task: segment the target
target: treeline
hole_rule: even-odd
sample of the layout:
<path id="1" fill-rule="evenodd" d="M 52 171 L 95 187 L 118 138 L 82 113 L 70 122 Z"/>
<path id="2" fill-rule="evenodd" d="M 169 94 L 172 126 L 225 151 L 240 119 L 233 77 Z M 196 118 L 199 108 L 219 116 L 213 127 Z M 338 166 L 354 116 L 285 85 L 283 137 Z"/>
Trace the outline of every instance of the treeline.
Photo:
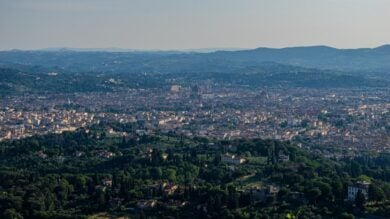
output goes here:
<path id="1" fill-rule="evenodd" d="M 141 135 L 135 134 L 136 124 L 101 124 L 86 129 L 60 134 L 51 134 L 0 143 L 0 206 L 1 218 L 85 218 L 96 213 L 107 212 L 112 215 L 127 215 L 137 218 L 282 218 L 290 217 L 301 218 L 351 218 L 375 215 L 384 217 L 390 213 L 389 203 L 390 193 L 388 156 L 366 155 L 352 159 L 338 160 L 325 159 L 311 154 L 290 142 L 282 142 L 273 140 L 247 139 L 223 141 L 201 138 L 188 138 L 172 133 L 167 134 Z M 354 202 L 346 202 L 348 186 L 363 179 L 371 183 L 367 198 L 360 192 Z M 245 158 L 245 162 L 241 164 L 231 164 L 222 159 L 226 153 Z M 265 198 L 258 198 L 264 190 Z M 117 133 L 107 132 L 112 127 Z M 266 188 L 278 188 L 271 191 Z"/>

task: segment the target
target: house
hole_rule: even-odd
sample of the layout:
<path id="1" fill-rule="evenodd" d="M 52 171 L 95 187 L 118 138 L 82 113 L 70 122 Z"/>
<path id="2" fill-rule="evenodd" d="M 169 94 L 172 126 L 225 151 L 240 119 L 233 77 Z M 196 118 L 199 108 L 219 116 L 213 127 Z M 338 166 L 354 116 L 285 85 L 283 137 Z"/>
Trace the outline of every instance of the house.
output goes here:
<path id="1" fill-rule="evenodd" d="M 289 161 L 290 159 L 289 155 L 284 154 L 280 153 L 278 157 L 278 162 L 280 163 L 284 163 Z"/>
<path id="2" fill-rule="evenodd" d="M 350 186 L 348 186 L 348 193 L 347 197 L 348 201 L 355 201 L 356 197 L 357 194 L 359 190 L 362 192 L 366 199 L 368 198 L 368 191 L 370 184 L 369 182 L 365 181 L 359 181 Z"/>
<path id="3" fill-rule="evenodd" d="M 167 183 L 169 184 L 164 183 L 162 186 L 164 194 L 167 195 L 171 195 L 175 193 L 178 188 L 178 186 L 172 183 Z"/>
<path id="4" fill-rule="evenodd" d="M 143 136 L 148 135 L 148 131 L 147 130 L 143 130 L 139 129 L 137 131 L 136 129 L 136 134 L 139 136 Z"/>
<path id="5" fill-rule="evenodd" d="M 260 187 L 252 187 L 249 191 L 250 194 L 253 199 L 254 202 L 264 202 L 266 201 L 268 197 L 275 196 L 276 196 L 279 191 L 279 187 L 272 185 L 266 185 L 268 186 Z"/>
<path id="6" fill-rule="evenodd" d="M 43 159 L 47 158 L 47 154 L 42 151 L 38 151 L 36 154 L 37 156 Z"/>
<path id="7" fill-rule="evenodd" d="M 181 87 L 180 85 L 172 85 L 170 89 L 171 92 L 176 93 L 180 91 Z"/>
<path id="8" fill-rule="evenodd" d="M 238 156 L 227 153 L 223 155 L 222 154 L 221 160 L 222 162 L 230 164 L 234 164 L 236 165 L 244 163 L 246 160 L 245 158 L 239 157 Z"/>
<path id="9" fill-rule="evenodd" d="M 167 202 L 164 202 L 164 207 L 167 208 L 176 208 L 183 207 L 189 205 L 189 202 L 188 201 L 184 201 L 174 200 L 170 199 L 172 200 L 168 200 Z"/>
<path id="10" fill-rule="evenodd" d="M 103 151 L 98 151 L 97 154 L 100 158 L 104 158 L 108 159 L 115 156 L 116 155 L 112 152 L 107 151 L 105 150 L 101 150 Z"/>
<path id="11" fill-rule="evenodd" d="M 165 160 L 167 160 L 169 155 L 167 153 L 163 153 L 162 155 L 162 159 Z"/>
<path id="12" fill-rule="evenodd" d="M 267 194 L 272 195 L 277 195 L 277 194 L 279 191 L 280 190 L 278 186 L 272 185 L 268 185 L 267 188 Z"/>
<path id="13" fill-rule="evenodd" d="M 266 199 L 266 190 L 262 188 L 258 187 L 253 187 L 255 188 L 251 188 L 249 192 L 251 196 L 252 197 L 254 202 L 264 202 Z"/>
<path id="14" fill-rule="evenodd" d="M 103 179 L 102 182 L 103 185 L 108 187 L 112 187 L 112 185 L 113 183 L 111 179 L 105 178 L 107 179 Z"/>
<path id="15" fill-rule="evenodd" d="M 106 132 L 110 134 L 114 134 L 115 133 L 114 129 L 110 127 L 106 127 Z"/>
<path id="16" fill-rule="evenodd" d="M 148 209 L 156 207 L 157 203 L 157 200 L 152 199 L 150 200 L 142 200 L 137 202 L 137 207 L 141 209 Z"/>

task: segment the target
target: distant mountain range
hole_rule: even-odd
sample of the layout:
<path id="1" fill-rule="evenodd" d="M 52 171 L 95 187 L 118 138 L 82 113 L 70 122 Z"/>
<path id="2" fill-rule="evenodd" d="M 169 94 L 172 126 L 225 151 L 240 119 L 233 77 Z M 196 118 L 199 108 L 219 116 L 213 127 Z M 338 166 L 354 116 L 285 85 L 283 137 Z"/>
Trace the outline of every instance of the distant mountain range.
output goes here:
<path id="1" fill-rule="evenodd" d="M 88 87 L 87 91 L 111 90 L 116 89 L 118 85 L 107 84 L 107 80 L 112 77 L 124 81 L 120 86 L 128 87 L 151 86 L 161 86 L 173 83 L 196 83 L 207 80 L 211 80 L 217 83 L 244 86 L 285 86 L 323 88 L 378 87 L 390 87 L 390 44 L 372 49 L 367 48 L 359 49 L 338 49 L 324 46 L 296 47 L 279 49 L 261 48 L 250 50 L 202 52 L 164 51 L 130 51 L 113 48 L 111 52 L 95 50 L 84 50 L 60 48 L 36 51 L 23 51 L 17 50 L 0 52 L 0 88 L 11 94 L 14 89 L 20 92 L 40 90 L 44 87 L 62 83 L 69 84 L 70 88 L 62 87 L 61 91 L 72 90 L 83 91 L 83 86 Z M 34 84 L 28 82 L 35 75 L 39 75 L 49 81 L 35 80 Z M 54 72 L 61 73 L 56 77 L 47 77 L 48 72 Z M 67 82 L 72 79 L 72 75 L 78 77 L 80 81 Z M 84 86 L 89 83 L 98 83 L 93 86 Z M 10 75 L 18 73 L 14 78 Z M 7 77 L 13 81 L 5 81 Z"/>
<path id="2" fill-rule="evenodd" d="M 72 66 L 78 63 L 79 58 L 88 62 L 89 66 L 95 66 L 99 63 L 109 61 L 113 61 L 117 60 L 125 65 L 130 64 L 135 60 L 141 65 L 153 63 L 158 65 L 159 60 L 163 65 L 171 63 L 181 62 L 178 64 L 184 64 L 183 62 L 196 64 L 212 62 L 232 62 L 238 64 L 252 65 L 257 63 L 272 62 L 297 66 L 324 69 L 333 69 L 349 71 L 383 71 L 385 72 L 390 70 L 390 45 L 384 45 L 376 48 L 348 49 L 338 49 L 325 46 L 295 47 L 278 49 L 266 48 L 260 48 L 249 50 L 240 50 L 226 51 L 215 49 L 192 50 L 186 51 L 144 51 L 121 49 L 117 48 L 99 49 L 56 48 L 32 51 L 25 51 L 17 50 L 0 52 L 0 64 L 7 64 L 11 63 L 16 64 L 42 65 L 51 67 L 56 66 Z"/>
<path id="3" fill-rule="evenodd" d="M 228 59 L 247 61 L 258 62 L 270 61 L 275 62 L 299 66 L 326 69 L 351 70 L 361 71 L 364 70 L 390 70 L 390 45 L 386 45 L 375 48 L 349 49 L 340 49 L 324 46 L 300 47 L 285 48 L 281 49 L 259 48 L 253 50 L 249 50 L 229 52 L 218 52 L 209 55 L 214 55 Z"/>

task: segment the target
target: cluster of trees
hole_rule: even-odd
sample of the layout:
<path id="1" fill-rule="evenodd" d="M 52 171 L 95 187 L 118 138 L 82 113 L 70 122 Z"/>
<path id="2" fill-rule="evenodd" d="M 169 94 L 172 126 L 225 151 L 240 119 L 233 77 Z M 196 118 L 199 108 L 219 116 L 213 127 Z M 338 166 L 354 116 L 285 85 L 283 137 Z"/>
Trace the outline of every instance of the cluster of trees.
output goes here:
<path id="1" fill-rule="evenodd" d="M 129 125 L 110 124 L 115 130 L 129 132 L 128 137 L 106 134 L 104 125 L 91 127 L 89 131 L 81 130 L 59 134 L 51 134 L 0 143 L 0 206 L 1 218 L 83 218 L 98 212 L 109 212 L 113 214 L 124 214 L 140 217 L 193 218 L 202 217 L 243 218 L 295 217 L 300 218 L 331 217 L 352 218 L 356 215 L 373 214 L 385 216 L 389 214 L 390 185 L 389 180 L 389 155 L 366 155 L 350 160 L 330 160 L 317 157 L 297 147 L 293 143 L 258 139 L 246 139 L 226 141 L 198 138 L 191 139 L 171 133 L 148 136 L 138 136 L 133 133 L 135 124 Z M 359 191 L 355 202 L 349 203 L 345 201 L 348 186 L 358 180 L 370 180 L 371 184 L 367 198 Z M 277 187 L 278 191 L 261 201 L 257 200 L 253 192 L 254 185 L 266 188 L 269 184 Z M 240 165 L 229 165 L 221 160 L 221 156 L 227 152 L 247 158 L 247 163 Z M 143 200 L 157 200 L 159 204 L 152 209 L 140 209 L 136 203 Z M 178 186 L 172 194 L 167 194 L 161 186 L 165 183 Z M 167 202 L 189 203 L 183 206 L 167 207 Z M 289 155 L 290 160 L 286 162 L 279 161 L 280 154 Z M 103 152 L 109 152 L 114 155 L 110 157 L 99 156 Z"/>

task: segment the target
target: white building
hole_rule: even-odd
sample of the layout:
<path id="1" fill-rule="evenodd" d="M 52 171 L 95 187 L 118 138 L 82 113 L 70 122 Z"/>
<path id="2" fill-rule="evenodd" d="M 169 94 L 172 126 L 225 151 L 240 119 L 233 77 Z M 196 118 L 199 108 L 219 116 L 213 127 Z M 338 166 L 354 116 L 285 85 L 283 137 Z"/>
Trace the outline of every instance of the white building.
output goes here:
<path id="1" fill-rule="evenodd" d="M 370 184 L 369 182 L 363 181 L 359 181 L 357 182 L 351 186 L 348 186 L 348 197 L 347 197 L 349 201 L 355 201 L 356 197 L 357 194 L 359 190 L 363 193 L 366 199 L 368 198 L 368 191 Z"/>
<path id="2" fill-rule="evenodd" d="M 180 91 L 181 87 L 180 85 L 172 85 L 170 90 L 172 90 L 170 91 L 176 93 Z"/>
<path id="3" fill-rule="evenodd" d="M 289 161 L 290 159 L 289 155 L 281 154 L 280 153 L 278 160 L 280 163 L 284 163 Z"/>
<path id="4" fill-rule="evenodd" d="M 237 155 L 233 155 L 228 153 L 221 156 L 223 157 L 221 158 L 222 162 L 230 164 L 238 164 L 236 165 L 244 163 L 246 160 L 244 158 L 236 156 Z"/>

